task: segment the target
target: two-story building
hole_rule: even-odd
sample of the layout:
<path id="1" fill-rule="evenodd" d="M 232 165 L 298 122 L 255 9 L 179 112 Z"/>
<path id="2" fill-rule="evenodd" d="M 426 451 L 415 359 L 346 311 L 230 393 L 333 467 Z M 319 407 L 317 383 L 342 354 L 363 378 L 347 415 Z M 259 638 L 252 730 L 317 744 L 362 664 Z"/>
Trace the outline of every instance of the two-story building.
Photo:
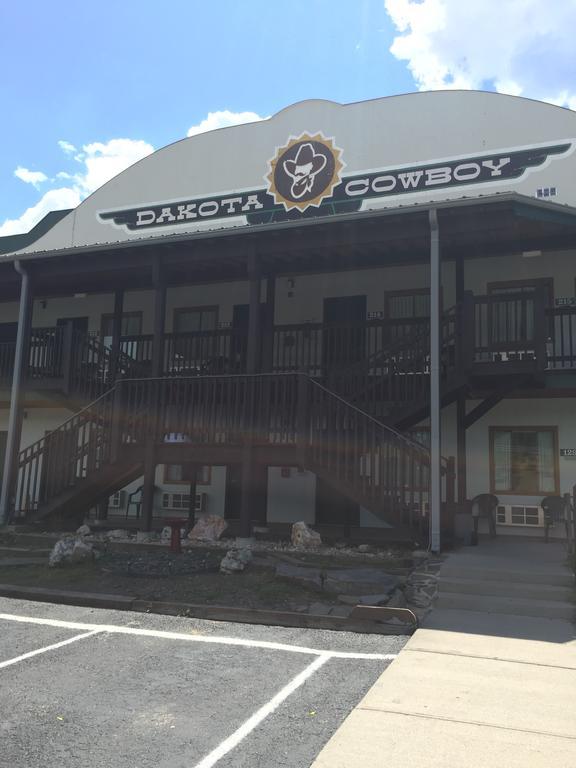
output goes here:
<path id="1" fill-rule="evenodd" d="M 262 122 L 221 129 L 179 141 L 148 156 L 104 185 L 74 210 L 50 214 L 29 233 L 0 239 L 0 452 L 4 468 L 0 516 L 45 525 L 65 525 L 89 515 L 150 529 L 167 518 L 203 510 L 229 518 L 232 529 L 246 535 L 257 525 L 281 531 L 303 519 L 329 535 L 366 539 L 410 535 L 426 539 L 436 468 L 430 457 L 430 415 L 434 437 L 441 434 L 438 482 L 444 528 L 480 492 L 498 496 L 498 532 L 538 535 L 543 531 L 542 497 L 569 492 L 576 481 L 576 159 L 576 113 L 530 100 L 491 93 L 451 91 L 413 94 L 345 105 L 320 100 L 298 103 Z"/>

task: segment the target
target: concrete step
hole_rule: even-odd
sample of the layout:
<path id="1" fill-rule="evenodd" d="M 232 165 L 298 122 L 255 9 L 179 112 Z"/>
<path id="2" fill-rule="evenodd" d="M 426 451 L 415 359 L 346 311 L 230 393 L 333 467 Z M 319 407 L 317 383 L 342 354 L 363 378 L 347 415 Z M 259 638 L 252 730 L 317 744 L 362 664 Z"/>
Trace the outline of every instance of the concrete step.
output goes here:
<path id="1" fill-rule="evenodd" d="M 576 617 L 576 604 L 544 600 L 509 597 L 469 595 L 460 593 L 441 591 L 435 607 L 439 609 L 461 610 L 479 612 L 547 618 L 555 618 L 573 621 Z"/>
<path id="2" fill-rule="evenodd" d="M 441 592 L 457 593 L 462 594 L 485 596 L 510 597 L 528 599 L 544 600 L 556 602 L 573 602 L 576 598 L 576 589 L 568 587 L 536 583 L 527 583 L 506 581 L 498 582 L 484 579 L 480 580 L 476 579 L 445 577 L 442 571 L 439 584 Z"/>
<path id="3" fill-rule="evenodd" d="M 568 568 L 548 569 L 535 567 L 530 570 L 515 571 L 507 569 L 477 568 L 447 563 L 441 568 L 441 575 L 443 579 L 458 580 L 463 579 L 472 580 L 498 582 L 502 584 L 512 583 L 569 587 L 574 587 L 576 582 L 574 576 Z"/>

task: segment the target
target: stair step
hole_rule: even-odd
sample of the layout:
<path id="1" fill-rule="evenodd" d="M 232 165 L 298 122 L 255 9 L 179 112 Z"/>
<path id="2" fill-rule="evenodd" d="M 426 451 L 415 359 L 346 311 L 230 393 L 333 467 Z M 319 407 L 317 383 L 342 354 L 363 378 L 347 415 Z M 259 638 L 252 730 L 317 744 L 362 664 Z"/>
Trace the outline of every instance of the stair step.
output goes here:
<path id="1" fill-rule="evenodd" d="M 576 598 L 576 591 L 570 587 L 535 583 L 509 582 L 511 581 L 498 582 L 484 579 L 480 580 L 476 579 L 445 577 L 441 571 L 440 586 L 441 593 L 445 592 L 472 595 L 506 597 L 528 599 L 545 600 L 555 602 L 570 602 Z"/>
<path id="2" fill-rule="evenodd" d="M 452 565 L 448 562 L 442 568 L 441 574 L 443 579 L 457 580 L 461 579 L 483 581 L 492 581 L 506 584 L 511 583 L 570 587 L 574 587 L 575 581 L 574 577 L 568 569 L 539 569 L 536 565 L 532 571 L 517 571 L 505 569 L 472 568 L 465 566 Z"/>
<path id="3" fill-rule="evenodd" d="M 441 591 L 435 606 L 438 609 L 461 610 L 477 612 L 561 619 L 573 621 L 576 617 L 576 604 L 564 603 L 554 601 L 508 597 L 470 595 L 459 593 Z"/>

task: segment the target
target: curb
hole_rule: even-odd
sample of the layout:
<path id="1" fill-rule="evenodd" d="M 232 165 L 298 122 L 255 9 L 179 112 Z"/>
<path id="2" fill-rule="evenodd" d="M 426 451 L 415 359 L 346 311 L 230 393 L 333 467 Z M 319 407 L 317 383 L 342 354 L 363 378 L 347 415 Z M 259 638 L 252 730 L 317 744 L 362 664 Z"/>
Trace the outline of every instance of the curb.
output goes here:
<path id="1" fill-rule="evenodd" d="M 359 606 L 347 618 L 324 615 L 305 614 L 293 612 L 192 604 L 175 602 L 148 601 L 128 596 L 81 592 L 4 584 L 0 584 L 0 597 L 95 608 L 122 610 L 218 621 L 240 623 L 353 632 L 365 634 L 400 635 L 412 635 L 418 627 L 417 617 L 410 610 L 380 607 L 358 612 Z M 390 623 L 390 619 L 405 620 L 401 623 Z"/>

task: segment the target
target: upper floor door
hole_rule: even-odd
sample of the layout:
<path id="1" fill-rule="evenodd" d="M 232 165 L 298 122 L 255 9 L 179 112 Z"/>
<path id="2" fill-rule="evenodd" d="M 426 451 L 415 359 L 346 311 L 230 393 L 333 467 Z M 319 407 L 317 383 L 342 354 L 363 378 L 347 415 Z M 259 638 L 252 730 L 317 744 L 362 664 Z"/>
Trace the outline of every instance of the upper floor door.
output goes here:
<path id="1" fill-rule="evenodd" d="M 349 296 L 329 298 L 324 299 L 323 367 L 327 377 L 332 371 L 345 369 L 364 359 L 366 355 L 366 342 L 365 329 L 367 310 L 367 300 L 366 295 Z"/>

